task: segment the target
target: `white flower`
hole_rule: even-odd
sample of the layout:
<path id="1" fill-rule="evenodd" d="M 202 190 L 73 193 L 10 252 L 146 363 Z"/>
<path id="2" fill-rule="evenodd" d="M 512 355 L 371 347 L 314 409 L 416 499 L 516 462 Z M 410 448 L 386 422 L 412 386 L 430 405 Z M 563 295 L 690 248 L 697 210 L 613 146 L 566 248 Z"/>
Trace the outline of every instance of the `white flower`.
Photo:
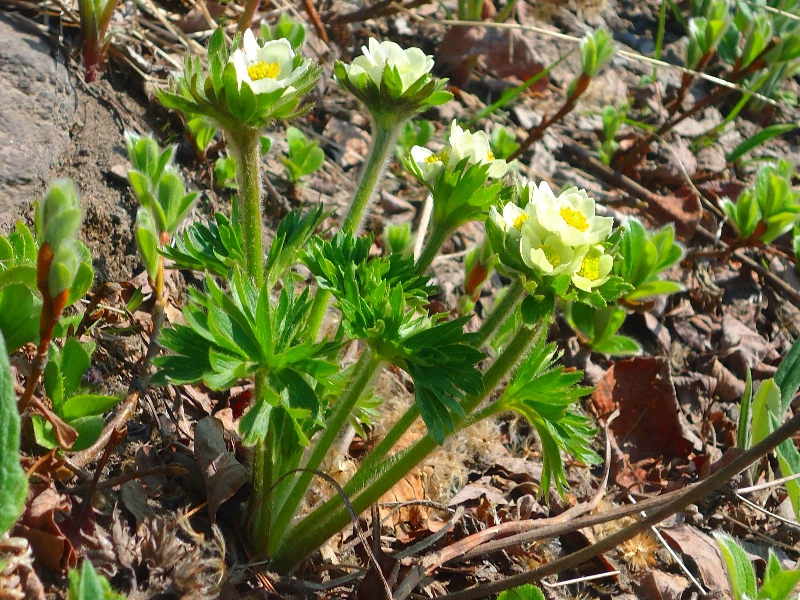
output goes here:
<path id="1" fill-rule="evenodd" d="M 372 37 L 369 41 L 369 47 L 362 47 L 363 55 L 355 58 L 350 65 L 344 65 L 347 75 L 351 82 L 355 84 L 359 76 L 366 72 L 376 85 L 380 85 L 382 80 L 385 67 L 396 68 L 401 78 L 403 92 L 432 69 L 434 62 L 432 57 L 425 55 L 423 51 L 418 48 L 403 49 L 396 43 L 389 41 L 379 42 Z"/>
<path id="2" fill-rule="evenodd" d="M 413 146 L 410 152 L 411 158 L 416 165 L 422 175 L 424 181 L 429 183 L 434 179 L 446 168 L 446 164 L 448 159 L 446 149 L 444 149 L 437 154 L 426 148 L 418 146 Z"/>
<path id="3" fill-rule="evenodd" d="M 520 241 L 520 250 L 523 261 L 531 268 L 539 271 L 543 274 L 554 276 L 565 272 L 572 273 L 580 265 L 586 248 L 576 249 L 567 245 L 556 235 L 550 234 L 542 239 L 531 226 L 525 224 L 522 228 L 522 233 Z"/>
<path id="4" fill-rule="evenodd" d="M 235 50 L 228 61 L 234 64 L 240 89 L 243 82 L 247 82 L 254 94 L 270 93 L 280 89 L 288 88 L 308 70 L 311 60 L 305 60 L 298 68 L 294 69 L 295 54 L 288 40 L 282 39 L 269 41 L 261 48 L 253 35 L 252 30 L 248 29 L 245 33 L 243 39 L 243 49 Z"/>
<path id="5" fill-rule="evenodd" d="M 535 212 L 534 205 L 531 203 L 524 209 L 510 201 L 503 207 L 502 214 L 494 207 L 490 207 L 490 217 L 499 229 L 514 239 L 520 238 L 523 226 L 530 226 L 532 216 L 535 224 Z"/>
<path id="6" fill-rule="evenodd" d="M 450 152 L 448 152 L 449 166 L 454 166 L 466 158 L 470 164 L 489 164 L 488 176 L 492 178 L 499 178 L 506 174 L 508 166 L 505 160 L 495 158 L 490 148 L 488 139 L 484 131 L 479 131 L 474 134 L 463 129 L 453 119 L 449 141 Z"/>
<path id="7" fill-rule="evenodd" d="M 543 227 L 552 233 L 557 234 L 565 244 L 575 247 L 598 244 L 605 239 L 612 229 L 613 217 L 599 217 L 595 215 L 595 201 L 584 191 L 574 187 L 564 191 L 558 198 L 549 198 L 546 194 L 537 199 L 537 214 L 539 222 Z"/>
<path id="8" fill-rule="evenodd" d="M 580 267 L 573 273 L 571 278 L 574 286 L 586 292 L 592 292 L 593 288 L 597 287 L 605 283 L 609 278 L 609 274 L 613 265 L 613 257 L 605 253 L 602 245 L 597 245 L 589 248 L 581 260 Z"/>

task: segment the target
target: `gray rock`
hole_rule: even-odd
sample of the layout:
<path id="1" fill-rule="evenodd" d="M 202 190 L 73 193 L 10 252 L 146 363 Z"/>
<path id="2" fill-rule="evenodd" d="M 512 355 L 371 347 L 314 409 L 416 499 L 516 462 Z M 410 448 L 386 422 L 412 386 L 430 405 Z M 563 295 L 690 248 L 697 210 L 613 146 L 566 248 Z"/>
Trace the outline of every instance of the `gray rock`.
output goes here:
<path id="1" fill-rule="evenodd" d="M 70 83 L 67 69 L 57 58 L 46 40 L 36 32 L 36 25 L 17 16 L 0 15 L 0 121 L 0 213 L 33 200 L 49 179 L 50 170 L 69 142 L 69 130 L 73 122 L 77 104 L 75 93 Z"/>

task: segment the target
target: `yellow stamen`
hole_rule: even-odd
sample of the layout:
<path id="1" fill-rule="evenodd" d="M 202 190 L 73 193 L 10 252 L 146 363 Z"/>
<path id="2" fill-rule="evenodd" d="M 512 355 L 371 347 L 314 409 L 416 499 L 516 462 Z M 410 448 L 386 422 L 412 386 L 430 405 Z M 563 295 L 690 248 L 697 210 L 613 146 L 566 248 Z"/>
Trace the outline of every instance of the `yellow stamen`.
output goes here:
<path id="1" fill-rule="evenodd" d="M 569 206 L 563 206 L 559 212 L 559 213 L 567 224 L 582 232 L 586 231 L 589 227 L 589 224 L 585 216 L 579 211 L 574 209 Z"/>
<path id="2" fill-rule="evenodd" d="M 600 276 L 599 269 L 599 256 L 595 257 L 587 257 L 582 260 L 581 266 L 577 274 L 582 277 L 584 277 L 592 281 L 598 280 Z"/>
<path id="3" fill-rule="evenodd" d="M 438 154 L 432 154 L 424 159 L 426 164 L 432 164 L 436 162 L 446 162 L 448 157 L 446 152 L 443 150 Z"/>
<path id="4" fill-rule="evenodd" d="M 521 230 L 522 225 L 529 219 L 529 215 L 523 211 L 513 222 L 513 227 L 517 230 Z"/>
<path id="5" fill-rule="evenodd" d="M 487 160 L 490 161 L 494 161 L 495 159 L 495 157 L 492 151 L 490 149 L 487 153 Z"/>
<path id="6" fill-rule="evenodd" d="M 548 263 L 554 268 L 558 267 L 562 263 L 562 259 L 560 253 L 552 245 L 546 244 L 541 247 L 541 249 Z"/>
<path id="7" fill-rule="evenodd" d="M 248 74 L 252 81 L 256 81 L 267 78 L 275 80 L 280 73 L 280 67 L 278 62 L 269 63 L 269 64 L 263 61 L 259 61 L 251 65 L 247 68 Z"/>

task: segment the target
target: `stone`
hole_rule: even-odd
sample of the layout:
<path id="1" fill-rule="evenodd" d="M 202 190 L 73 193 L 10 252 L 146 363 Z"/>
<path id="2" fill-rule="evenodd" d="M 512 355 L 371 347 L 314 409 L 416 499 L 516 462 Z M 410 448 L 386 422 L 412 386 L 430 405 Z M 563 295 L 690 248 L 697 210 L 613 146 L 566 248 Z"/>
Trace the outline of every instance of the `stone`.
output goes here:
<path id="1" fill-rule="evenodd" d="M 35 24 L 21 16 L 0 15 L 0 80 L 3 84 L 0 88 L 0 213 L 29 202 L 42 192 L 50 177 L 50 171 L 69 142 L 69 131 L 75 116 L 77 101 L 66 67 L 55 55 L 49 44 L 38 32 Z"/>

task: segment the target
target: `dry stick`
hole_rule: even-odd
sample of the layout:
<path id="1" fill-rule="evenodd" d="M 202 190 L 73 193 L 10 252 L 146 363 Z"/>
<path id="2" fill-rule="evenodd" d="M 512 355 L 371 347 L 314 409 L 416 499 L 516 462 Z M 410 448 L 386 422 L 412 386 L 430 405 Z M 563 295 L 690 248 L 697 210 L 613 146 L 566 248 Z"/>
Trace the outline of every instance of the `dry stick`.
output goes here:
<path id="1" fill-rule="evenodd" d="M 690 488 L 681 491 L 671 502 L 637 522 L 581 550 L 525 573 L 444 596 L 439 600 L 474 600 L 528 583 L 533 583 L 545 577 L 573 568 L 613 548 L 648 529 L 652 525 L 659 523 L 690 505 L 699 501 L 757 461 L 800 430 L 800 412 L 763 440 L 722 467 L 707 479 Z M 634 507 L 641 512 L 642 502 Z"/>
<path id="2" fill-rule="evenodd" d="M 592 77 L 582 72 L 577 81 L 574 89 L 567 98 L 561 108 L 552 117 L 544 116 L 538 126 L 531 130 L 527 138 L 520 146 L 508 159 L 510 162 L 523 154 L 532 144 L 541 139 L 547 129 L 553 124 L 560 120 L 574 109 L 579 99 L 586 90 Z"/>
<path id="3" fill-rule="evenodd" d="M 774 487 L 786 482 L 795 480 L 800 478 L 800 473 L 796 473 L 789 476 L 784 477 L 767 482 L 743 488 L 739 488 L 737 492 L 741 494 L 751 493 L 772 487 Z"/>
<path id="4" fill-rule="evenodd" d="M 632 165 L 636 161 L 655 139 L 663 135 L 688 118 L 696 114 L 705 108 L 714 104 L 732 91 L 729 87 L 718 86 L 717 88 L 697 102 L 687 111 L 668 119 L 657 131 L 638 141 L 626 152 L 623 160 L 615 165 L 620 170 L 624 170 Z M 745 68 L 740 70 L 738 64 L 734 68 L 729 77 L 733 83 L 737 83 L 756 71 L 767 66 L 764 56 L 775 48 L 778 38 L 773 38 L 759 55 Z"/>
<path id="5" fill-rule="evenodd" d="M 574 525 L 578 517 L 597 508 L 605 494 L 610 474 L 611 458 L 611 447 L 608 429 L 611 422 L 619 416 L 619 411 L 615 410 L 606 421 L 604 427 L 606 435 L 605 464 L 604 476 L 598 489 L 590 502 L 577 505 L 552 518 L 508 522 L 493 526 L 462 539 L 425 558 L 423 563 L 426 568 L 426 574 L 430 575 L 436 568 L 446 563 L 468 554 L 473 555 L 478 552 L 494 539 L 534 528 L 540 530 L 548 525 L 565 523 Z M 500 541 L 504 543 L 503 548 L 516 544 L 506 542 L 511 537 L 506 537 Z M 573 526 L 570 531 L 579 529 Z"/>
<path id="6" fill-rule="evenodd" d="M 72 464 L 82 467 L 89 463 L 98 454 L 104 449 L 111 439 L 115 431 L 122 429 L 127 421 L 133 417 L 139 394 L 139 391 L 133 391 L 119 406 L 116 414 L 112 420 L 107 424 L 97 441 L 88 448 L 82 451 L 74 453 L 70 457 Z"/>
<path id="7" fill-rule="evenodd" d="M 329 39 L 327 33 L 316 8 L 311 0 L 302 0 L 303 6 L 313 26 L 318 37 L 327 44 L 329 43 Z"/>
<path id="8" fill-rule="evenodd" d="M 563 150 L 574 157 L 585 167 L 589 168 L 604 179 L 608 183 L 623 190 L 631 196 L 649 204 L 658 204 L 662 201 L 658 195 L 645 188 L 625 175 L 604 164 L 592 156 L 582 148 L 574 144 L 566 138 L 560 136 Z M 732 254 L 736 259 L 760 275 L 774 288 L 795 306 L 800 309 L 800 294 L 791 286 L 779 277 L 736 249 Z M 728 245 L 718 239 L 710 232 L 698 224 L 695 231 L 712 243 L 718 243 L 724 251 L 728 249 Z"/>

